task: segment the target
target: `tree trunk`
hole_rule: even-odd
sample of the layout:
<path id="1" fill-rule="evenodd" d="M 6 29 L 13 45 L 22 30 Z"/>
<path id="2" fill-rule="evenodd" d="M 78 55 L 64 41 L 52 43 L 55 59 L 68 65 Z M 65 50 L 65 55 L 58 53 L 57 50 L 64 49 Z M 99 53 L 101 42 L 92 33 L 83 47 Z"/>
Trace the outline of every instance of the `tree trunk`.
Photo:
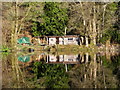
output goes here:
<path id="1" fill-rule="evenodd" d="M 14 49 L 16 48 L 17 40 L 18 34 L 17 36 L 18 26 L 18 18 L 19 12 L 18 14 L 19 10 L 18 5 L 18 0 L 16 0 L 15 5 L 15 21 L 13 21 L 13 27 L 11 35 L 11 44 Z"/>
<path id="2" fill-rule="evenodd" d="M 28 15 L 30 10 L 31 10 L 31 5 L 26 12 L 26 13 L 22 19 L 19 19 L 19 11 L 20 7 L 19 9 L 19 4 L 18 0 L 14 0 L 16 1 L 15 4 L 14 15 L 15 17 L 14 18 L 15 20 L 13 22 L 13 26 L 11 36 L 11 44 L 14 49 L 16 49 L 17 42 L 18 36 L 21 31 L 21 29 L 23 22 Z"/>
<path id="3" fill-rule="evenodd" d="M 87 64 L 89 60 L 89 56 L 87 52 L 86 54 L 86 62 Z"/>
<path id="4" fill-rule="evenodd" d="M 88 47 L 88 37 L 86 35 L 85 39 L 86 43 L 85 41 L 86 44 L 86 47 Z"/>
<path id="5" fill-rule="evenodd" d="M 93 70 L 94 74 L 93 77 L 94 75 L 94 80 L 96 80 L 97 72 L 97 65 L 96 58 L 96 54 L 94 54 L 94 70 L 93 68 L 94 72 Z"/>
<path id="6" fill-rule="evenodd" d="M 81 37 L 81 42 L 82 46 L 84 42 L 84 38 L 82 37 Z"/>
<path id="7" fill-rule="evenodd" d="M 96 29 L 96 16 L 95 12 L 96 14 L 95 9 L 95 3 L 94 5 L 93 8 L 94 6 L 94 10 L 93 23 L 93 37 L 92 35 L 93 39 L 93 44 L 96 45 L 96 32 L 97 34 Z"/>
<path id="8" fill-rule="evenodd" d="M 103 7 L 103 15 L 102 20 L 103 18 L 102 23 L 102 28 L 103 26 L 102 30 L 104 30 L 104 22 L 105 18 L 104 20 L 105 16 L 106 8 L 107 4 L 106 3 Z"/>
<path id="9" fill-rule="evenodd" d="M 82 55 L 82 58 L 81 63 L 85 62 L 84 61 L 84 55 Z"/>
<path id="10" fill-rule="evenodd" d="M 79 42 L 80 40 L 80 45 L 82 45 L 81 36 L 80 38 Z"/>
<path id="11" fill-rule="evenodd" d="M 96 45 L 96 37 L 93 37 L 93 44 Z"/>

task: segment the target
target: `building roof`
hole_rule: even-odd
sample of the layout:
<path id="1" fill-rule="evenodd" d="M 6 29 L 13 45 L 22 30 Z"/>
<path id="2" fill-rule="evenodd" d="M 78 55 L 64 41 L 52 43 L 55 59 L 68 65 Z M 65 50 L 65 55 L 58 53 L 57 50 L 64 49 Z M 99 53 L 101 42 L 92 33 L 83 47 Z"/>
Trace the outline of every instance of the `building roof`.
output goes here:
<path id="1" fill-rule="evenodd" d="M 30 61 L 30 56 L 20 56 L 19 55 L 18 60 L 22 62 L 26 62 Z"/>
<path id="2" fill-rule="evenodd" d="M 78 61 L 73 61 L 69 62 L 68 60 L 68 62 L 64 61 L 65 62 L 61 62 L 55 61 L 57 62 L 46 62 L 49 64 L 80 64 L 80 62 Z"/>
<path id="3" fill-rule="evenodd" d="M 23 37 L 18 39 L 17 38 L 17 42 L 20 44 L 27 43 L 29 44 L 30 42 L 30 38 L 28 37 Z"/>
<path id="4" fill-rule="evenodd" d="M 78 37 L 80 35 L 66 35 L 62 36 L 34 36 L 38 38 L 47 37 L 51 38 L 64 37 Z"/>
<path id="5" fill-rule="evenodd" d="M 63 36 L 45 36 L 51 38 L 62 37 L 78 37 L 80 35 L 67 35 Z"/>

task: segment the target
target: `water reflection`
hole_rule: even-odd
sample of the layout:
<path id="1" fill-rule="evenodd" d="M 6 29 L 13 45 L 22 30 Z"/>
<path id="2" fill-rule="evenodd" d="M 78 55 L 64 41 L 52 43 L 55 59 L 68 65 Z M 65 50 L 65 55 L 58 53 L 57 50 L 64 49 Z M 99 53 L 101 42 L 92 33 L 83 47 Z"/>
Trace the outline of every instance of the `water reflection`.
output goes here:
<path id="1" fill-rule="evenodd" d="M 108 53 L 106 53 L 108 54 L 99 52 L 97 53 L 86 53 L 88 52 L 84 53 L 80 53 L 74 54 L 75 53 L 69 54 L 57 54 L 53 53 L 41 52 L 43 53 L 38 52 L 36 53 L 35 53 L 31 55 L 18 55 L 18 61 L 25 63 L 28 63 L 26 62 L 31 63 L 33 61 L 41 61 L 45 63 L 52 64 L 77 64 L 86 63 L 90 62 L 91 58 L 93 61 L 97 61 L 98 62 L 101 56 L 105 56 L 107 60 L 108 58 L 110 61 L 112 57 L 113 59 L 113 57 L 118 55 L 119 57 L 119 53 L 114 54 Z"/>
<path id="2" fill-rule="evenodd" d="M 82 54 L 73 54 L 65 55 L 67 54 L 61 55 L 59 55 L 49 54 L 42 53 L 38 55 L 35 54 L 35 55 L 28 56 L 30 55 L 22 56 L 18 56 L 18 60 L 22 62 L 30 62 L 34 60 L 39 61 L 44 61 L 45 63 L 54 64 L 63 64 L 61 63 L 66 64 L 74 64 L 87 63 L 90 59 L 90 55 L 88 53 Z"/>
<path id="3" fill-rule="evenodd" d="M 77 53 L 68 53 L 70 54 L 62 53 L 62 54 L 58 52 L 53 53 L 47 52 L 36 52 L 32 54 L 14 54 L 14 59 L 13 61 L 13 57 L 11 58 L 8 57 L 9 60 L 7 64 L 5 63 L 3 66 L 3 68 L 5 68 L 4 66 L 9 66 L 13 67 L 13 70 L 12 68 L 8 68 L 12 71 L 10 72 L 14 71 L 12 74 L 9 72 L 8 71 L 6 75 L 11 75 L 11 76 L 15 74 L 15 76 L 14 77 L 20 78 L 15 80 L 14 81 L 13 83 L 12 80 L 14 78 L 9 78 L 10 80 L 10 82 L 4 83 L 3 82 L 3 87 L 6 87 L 7 85 L 11 85 L 10 87 L 12 87 L 17 84 L 15 87 L 38 88 L 113 88 L 120 87 L 119 81 L 120 83 L 120 76 L 119 78 L 120 72 L 119 74 L 120 68 L 120 58 L 119 53 L 112 55 L 114 54 L 106 54 L 102 52 L 96 53 L 81 52 Z M 10 64 L 11 62 L 15 64 Z M 7 69 L 7 67 L 4 71 Z M 19 79 L 21 78 L 22 76 L 22 79 Z M 25 84 L 25 86 L 22 85 Z M 18 83 L 19 81 L 19 85 Z"/>

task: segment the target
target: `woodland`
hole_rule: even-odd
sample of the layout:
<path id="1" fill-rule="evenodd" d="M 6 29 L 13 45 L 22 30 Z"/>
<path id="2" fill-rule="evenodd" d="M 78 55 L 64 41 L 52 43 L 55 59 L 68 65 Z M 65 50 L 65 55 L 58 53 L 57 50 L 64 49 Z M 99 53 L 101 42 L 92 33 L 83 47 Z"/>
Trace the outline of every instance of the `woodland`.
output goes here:
<path id="1" fill-rule="evenodd" d="M 26 31 L 30 32 L 30 35 L 35 36 L 51 36 L 76 35 L 80 35 L 85 37 L 86 42 L 91 41 L 90 43 L 93 47 L 99 43 L 104 45 L 108 42 L 111 44 L 120 44 L 120 2 L 19 2 L 16 0 L 16 2 L 3 2 L 2 5 L 2 44 L 4 49 L 7 50 L 10 48 L 15 49 L 17 46 L 17 42 L 18 36 Z M 43 62 L 37 61 L 30 62 L 28 67 L 25 67 L 25 63 L 19 65 L 17 57 L 17 52 L 8 53 L 5 57 L 3 54 L 3 61 L 2 59 L 3 65 L 3 87 L 8 88 L 12 87 L 13 88 L 88 88 L 92 87 L 103 88 L 116 88 L 120 87 L 120 59 L 119 55 L 115 57 L 115 56 L 111 57 L 107 60 L 104 56 L 99 56 L 99 54 L 96 54 L 92 48 L 89 53 L 94 52 L 95 54 L 91 56 L 90 62 L 86 63 L 82 63 L 78 65 L 74 65 L 70 64 L 68 66 L 68 72 L 66 72 L 64 64 L 43 64 Z M 110 56 L 108 52 L 106 52 L 106 56 Z M 26 56 L 26 51 L 25 54 L 21 53 Z M 64 33 L 66 29 L 66 34 Z M 40 54 L 39 52 L 36 53 Z"/>
<path id="2" fill-rule="evenodd" d="M 24 32 L 25 31 L 29 31 L 32 36 L 44 36 L 42 35 L 51 36 L 55 35 L 60 36 L 65 35 L 65 28 L 66 30 L 66 34 L 69 35 L 81 35 L 85 37 L 87 42 L 89 38 L 91 40 L 90 44 L 95 45 L 98 43 L 102 43 L 105 44 L 107 40 L 111 43 L 115 44 L 119 44 L 120 42 L 120 25 L 119 27 L 120 21 L 120 2 L 58 2 L 19 2 L 15 1 L 17 2 L 2 3 L 2 30 L 3 36 L 2 40 L 4 45 L 15 48 L 17 40 L 19 34 Z"/>

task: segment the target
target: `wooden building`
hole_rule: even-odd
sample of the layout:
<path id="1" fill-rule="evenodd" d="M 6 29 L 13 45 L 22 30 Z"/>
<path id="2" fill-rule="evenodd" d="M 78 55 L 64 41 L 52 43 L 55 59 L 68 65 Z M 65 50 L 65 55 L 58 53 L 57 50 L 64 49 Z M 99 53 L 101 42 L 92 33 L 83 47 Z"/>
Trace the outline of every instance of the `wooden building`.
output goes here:
<path id="1" fill-rule="evenodd" d="M 57 45 L 55 44 L 64 45 L 79 45 L 80 43 L 80 39 L 78 35 L 67 35 L 65 36 L 47 36 L 47 41 L 48 45 Z"/>
<path id="2" fill-rule="evenodd" d="M 88 40 L 86 40 L 86 37 L 88 39 L 88 37 L 77 35 L 67 35 L 63 36 L 40 36 L 34 37 L 34 39 L 37 45 L 58 45 L 56 44 L 63 45 L 85 45 L 89 44 Z"/>
<path id="3" fill-rule="evenodd" d="M 47 45 L 47 37 L 45 36 L 35 36 L 33 40 L 35 41 L 33 41 L 34 45 Z"/>

